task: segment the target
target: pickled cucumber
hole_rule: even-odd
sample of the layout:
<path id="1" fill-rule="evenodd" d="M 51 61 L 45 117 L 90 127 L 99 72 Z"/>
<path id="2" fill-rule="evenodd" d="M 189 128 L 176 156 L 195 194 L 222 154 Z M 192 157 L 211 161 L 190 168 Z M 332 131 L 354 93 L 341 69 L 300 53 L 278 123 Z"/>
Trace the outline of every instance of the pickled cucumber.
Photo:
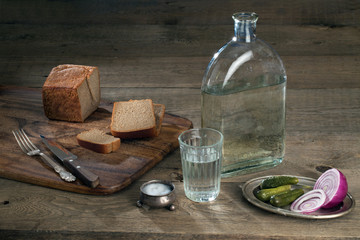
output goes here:
<path id="1" fill-rule="evenodd" d="M 262 189 L 275 188 L 284 185 L 293 185 L 298 183 L 299 181 L 297 177 L 287 176 L 272 176 L 262 181 L 261 185 L 260 183 L 260 188 Z"/>
<path id="2" fill-rule="evenodd" d="M 278 194 L 288 191 L 291 189 L 291 185 L 285 185 L 274 188 L 264 189 L 258 190 L 255 194 L 256 197 L 260 200 L 264 202 L 265 202 L 269 201 L 272 196 Z"/>
<path id="3" fill-rule="evenodd" d="M 304 194 L 304 190 L 302 189 L 294 189 L 275 195 L 273 195 L 270 199 L 270 204 L 276 207 L 282 207 L 290 204 L 294 201 L 299 197 Z"/>

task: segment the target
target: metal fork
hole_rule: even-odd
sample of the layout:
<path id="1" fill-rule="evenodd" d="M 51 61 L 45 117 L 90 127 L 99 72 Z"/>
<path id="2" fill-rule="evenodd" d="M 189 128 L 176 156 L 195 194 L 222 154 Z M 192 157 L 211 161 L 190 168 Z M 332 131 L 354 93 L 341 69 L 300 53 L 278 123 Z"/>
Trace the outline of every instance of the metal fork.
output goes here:
<path id="1" fill-rule="evenodd" d="M 66 180 L 64 181 L 70 182 L 75 181 L 76 177 L 66 170 L 54 160 L 46 155 L 40 151 L 40 149 L 35 146 L 28 137 L 24 130 L 22 129 L 18 130 L 12 131 L 13 135 L 14 135 L 16 140 L 23 152 L 29 156 L 33 156 L 38 155 L 42 157 L 45 162 L 49 165 L 60 175 L 61 179 Z"/>

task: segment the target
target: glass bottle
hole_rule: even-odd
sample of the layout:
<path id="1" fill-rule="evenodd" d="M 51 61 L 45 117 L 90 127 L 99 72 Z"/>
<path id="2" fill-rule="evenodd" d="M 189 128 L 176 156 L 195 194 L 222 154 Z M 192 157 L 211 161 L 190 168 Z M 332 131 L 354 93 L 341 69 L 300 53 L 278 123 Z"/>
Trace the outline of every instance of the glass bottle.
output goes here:
<path id="1" fill-rule="evenodd" d="M 267 44 L 255 36 L 256 23 L 258 18 L 257 13 L 235 13 L 233 17 L 235 30 L 235 36 L 214 55 L 207 68 L 202 82 L 201 93 L 201 121 L 202 127 L 218 129 L 224 136 L 224 146 L 222 170 L 222 177 L 226 177 L 264 170 L 276 166 L 282 162 L 285 151 L 285 114 L 286 72 L 279 55 Z"/>

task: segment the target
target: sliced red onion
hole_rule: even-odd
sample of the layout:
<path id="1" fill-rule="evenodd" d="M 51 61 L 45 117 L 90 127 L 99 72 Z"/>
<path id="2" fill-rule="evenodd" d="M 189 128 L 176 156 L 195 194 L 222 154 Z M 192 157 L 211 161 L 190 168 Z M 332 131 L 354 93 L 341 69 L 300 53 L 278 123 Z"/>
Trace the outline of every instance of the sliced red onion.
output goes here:
<path id="1" fill-rule="evenodd" d="M 348 186 L 346 178 L 340 171 L 334 168 L 328 170 L 321 175 L 317 180 L 314 186 L 314 189 L 322 189 L 325 193 L 327 197 L 327 198 L 322 208 L 330 208 L 336 206 L 344 200 L 346 196 L 348 190 Z"/>
<path id="2" fill-rule="evenodd" d="M 327 198 L 325 193 L 323 190 L 319 189 L 315 189 L 306 193 L 298 198 L 291 204 L 290 209 L 291 211 L 304 213 L 305 214 L 313 212 L 319 209 L 325 202 Z"/>

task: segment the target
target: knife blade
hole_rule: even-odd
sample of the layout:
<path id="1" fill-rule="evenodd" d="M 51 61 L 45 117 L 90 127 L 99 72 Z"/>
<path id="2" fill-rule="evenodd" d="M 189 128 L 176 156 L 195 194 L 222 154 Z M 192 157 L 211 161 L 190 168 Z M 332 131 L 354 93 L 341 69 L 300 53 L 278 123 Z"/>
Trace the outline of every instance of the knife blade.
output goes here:
<path id="1" fill-rule="evenodd" d="M 92 188 L 96 188 L 99 184 L 99 177 L 85 168 L 81 167 L 78 160 L 77 161 L 77 156 L 73 154 L 69 151 L 53 140 L 47 138 L 42 135 L 40 135 L 42 142 L 50 149 L 53 154 L 57 156 L 70 171 L 79 179 L 86 185 Z"/>

